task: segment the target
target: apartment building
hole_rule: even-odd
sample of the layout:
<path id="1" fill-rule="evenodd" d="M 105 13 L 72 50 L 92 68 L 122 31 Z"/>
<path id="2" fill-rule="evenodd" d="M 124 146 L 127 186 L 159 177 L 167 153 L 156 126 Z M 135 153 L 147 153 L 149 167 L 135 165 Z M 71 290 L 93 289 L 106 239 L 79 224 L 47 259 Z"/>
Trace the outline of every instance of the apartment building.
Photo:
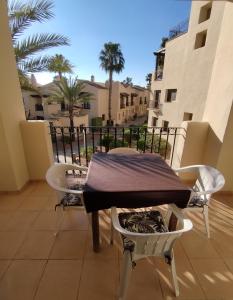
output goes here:
<path id="1" fill-rule="evenodd" d="M 232 27 L 231 17 L 231 9 L 232 3 L 228 1 L 198 1 L 192 3 L 192 7 L 189 21 L 188 32 L 183 32 L 178 28 L 177 35 L 169 40 L 166 44 L 165 48 L 161 49 L 154 53 L 156 62 L 152 80 L 151 89 L 152 94 L 149 109 L 149 119 L 148 124 L 151 126 L 180 126 L 182 122 L 190 120 L 197 121 L 206 120 L 206 115 L 205 111 L 209 103 L 214 100 L 209 99 L 209 94 L 211 86 L 217 84 L 219 87 L 219 101 L 222 105 L 226 104 L 229 111 L 229 104 L 225 103 L 223 87 L 219 86 L 219 82 L 225 77 L 223 66 L 219 65 L 219 61 L 227 61 L 227 58 L 224 59 L 226 52 L 232 51 L 233 49 L 229 47 L 231 36 L 229 31 Z M 218 72 L 217 79 L 212 75 L 216 72 Z M 216 80 L 215 84 L 212 80 Z"/>
<path id="2" fill-rule="evenodd" d="M 226 189 L 233 190 L 233 156 L 232 152 L 233 144 L 232 134 L 233 130 L 233 110 L 232 106 L 233 92 L 233 77 L 232 73 L 233 59 L 233 41 L 232 37 L 233 19 L 233 1 L 193 1 L 190 15 L 189 24 L 187 32 L 179 32 L 166 43 L 165 47 L 155 52 L 156 65 L 152 80 L 148 122 L 148 126 L 160 126 L 164 127 L 175 126 L 180 126 L 184 128 L 186 137 L 192 135 L 192 142 L 186 153 L 182 150 L 182 159 L 177 149 L 177 165 L 186 165 L 192 163 L 202 163 L 214 166 L 222 171 L 226 179 Z M 186 145 L 191 141 L 187 138 L 182 144 Z"/>
<path id="3" fill-rule="evenodd" d="M 118 81 L 114 81 L 112 91 L 112 117 L 115 124 L 121 124 L 142 116 L 146 116 L 149 96 L 149 92 L 146 88 L 138 86 L 125 85 Z M 52 82 L 45 85 L 37 86 L 39 93 L 28 91 L 23 91 L 23 97 L 26 114 L 29 119 L 38 119 L 36 120 L 44 119 L 53 121 L 54 124 L 64 126 L 64 118 L 67 118 L 68 113 L 67 108 L 64 104 L 56 101 L 51 101 L 49 97 L 54 89 L 56 89 L 54 82 Z M 76 109 L 75 112 L 76 126 L 88 126 L 96 125 L 96 119 L 101 120 L 103 126 L 107 125 L 108 113 L 108 83 L 95 82 L 94 76 L 91 76 L 91 80 L 81 80 L 85 85 L 84 90 L 92 94 L 91 100 L 87 103 L 80 104 L 80 109 Z"/>
<path id="4" fill-rule="evenodd" d="M 120 82 L 114 81 L 112 89 L 112 117 L 114 121 L 114 124 L 118 124 L 127 123 L 128 121 L 136 119 L 137 117 L 146 116 L 147 114 L 147 110 L 149 99 L 149 90 L 143 87 L 135 85 L 126 85 Z"/>

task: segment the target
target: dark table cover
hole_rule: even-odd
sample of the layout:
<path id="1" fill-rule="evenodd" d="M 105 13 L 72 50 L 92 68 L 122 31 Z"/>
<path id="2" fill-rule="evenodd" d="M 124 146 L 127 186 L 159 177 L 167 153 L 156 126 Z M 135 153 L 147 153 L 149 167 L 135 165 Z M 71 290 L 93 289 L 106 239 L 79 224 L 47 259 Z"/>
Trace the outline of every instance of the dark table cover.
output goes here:
<path id="1" fill-rule="evenodd" d="M 132 155 L 98 153 L 94 154 L 90 163 L 86 184 L 84 188 L 84 201 L 87 212 L 92 212 L 103 209 L 109 208 L 113 206 L 124 208 L 135 208 L 153 206 L 165 204 L 174 203 L 181 208 L 186 207 L 190 196 L 190 189 L 181 182 L 179 178 L 163 159 L 159 155 L 153 154 L 136 154 Z"/>

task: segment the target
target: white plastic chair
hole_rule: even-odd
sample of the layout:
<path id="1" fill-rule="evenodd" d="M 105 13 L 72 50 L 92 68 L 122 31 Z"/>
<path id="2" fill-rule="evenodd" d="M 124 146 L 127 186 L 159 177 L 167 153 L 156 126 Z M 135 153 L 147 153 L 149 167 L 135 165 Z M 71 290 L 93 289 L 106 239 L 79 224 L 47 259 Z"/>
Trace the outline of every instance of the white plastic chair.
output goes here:
<path id="1" fill-rule="evenodd" d="M 220 190 L 224 186 L 225 182 L 224 176 L 216 169 L 212 167 L 204 165 L 191 165 L 193 166 L 188 166 L 176 169 L 173 170 L 178 173 L 196 173 L 197 179 L 193 187 L 192 186 L 192 191 L 186 210 L 192 210 L 201 211 L 203 214 L 205 225 L 206 230 L 208 238 L 210 238 L 209 220 L 208 213 L 209 202 L 212 194 Z"/>
<path id="2" fill-rule="evenodd" d="M 84 209 L 83 200 L 83 185 L 85 184 L 86 178 L 85 179 L 88 169 L 88 168 L 84 166 L 80 166 L 72 164 L 64 163 L 54 163 L 47 171 L 46 176 L 46 180 L 49 185 L 56 191 L 57 197 L 57 204 L 55 207 L 55 211 L 57 206 L 61 206 L 64 208 L 60 210 L 61 214 L 59 222 L 57 227 L 58 229 L 62 220 L 62 212 L 65 207 L 73 207 L 81 209 Z M 68 178 L 71 174 L 75 180 L 75 184 L 68 185 Z M 70 175 L 68 176 L 68 171 L 72 171 Z"/>
<path id="3" fill-rule="evenodd" d="M 112 208 L 112 220 L 114 228 L 122 235 L 123 239 L 124 249 L 123 264 L 120 277 L 119 300 L 125 300 L 126 298 L 127 287 L 129 282 L 130 276 L 132 269 L 133 263 L 138 260 L 150 256 L 163 257 L 171 267 L 172 277 L 176 296 L 179 296 L 179 288 L 176 273 L 175 263 L 173 249 L 174 241 L 184 233 L 192 229 L 192 223 L 189 219 L 185 219 L 180 210 L 173 203 L 169 207 L 169 213 L 166 217 L 166 220 L 160 224 L 164 224 L 163 228 L 163 232 L 143 233 L 134 232 L 127 230 L 127 226 L 123 227 L 120 223 L 120 215 L 115 207 Z M 180 229 L 175 231 L 168 232 L 168 225 L 170 213 L 174 213 L 178 220 Z M 143 214 L 148 213 L 154 213 L 161 217 L 159 212 L 154 211 L 144 212 L 139 213 Z M 131 213 L 123 213 L 126 215 Z M 137 225 L 137 221 L 135 221 L 136 227 Z"/>
<path id="4" fill-rule="evenodd" d="M 131 148 L 125 147 L 117 147 L 119 148 L 114 148 L 108 151 L 108 154 L 138 154 L 140 153 L 136 150 Z"/>

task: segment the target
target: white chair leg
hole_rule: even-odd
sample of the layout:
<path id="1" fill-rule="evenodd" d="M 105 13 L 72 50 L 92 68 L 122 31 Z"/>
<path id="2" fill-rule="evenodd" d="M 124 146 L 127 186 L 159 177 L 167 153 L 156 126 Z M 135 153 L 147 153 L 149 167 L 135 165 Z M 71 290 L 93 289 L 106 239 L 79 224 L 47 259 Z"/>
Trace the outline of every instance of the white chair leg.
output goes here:
<path id="1" fill-rule="evenodd" d="M 208 207 L 209 206 L 205 205 L 203 211 L 203 213 L 205 225 L 207 236 L 209 238 L 210 238 L 210 234 L 209 223 L 208 211 Z"/>
<path id="2" fill-rule="evenodd" d="M 120 277 L 120 281 L 119 296 L 119 300 L 125 300 L 126 298 L 126 294 L 129 281 L 132 269 L 132 266 L 131 255 L 130 251 L 127 250 L 124 252 L 122 269 Z"/>
<path id="3" fill-rule="evenodd" d="M 179 287 L 177 277 L 175 263 L 174 255 L 172 253 L 171 268 L 172 276 L 174 288 L 175 290 L 175 294 L 177 298 L 179 295 Z"/>

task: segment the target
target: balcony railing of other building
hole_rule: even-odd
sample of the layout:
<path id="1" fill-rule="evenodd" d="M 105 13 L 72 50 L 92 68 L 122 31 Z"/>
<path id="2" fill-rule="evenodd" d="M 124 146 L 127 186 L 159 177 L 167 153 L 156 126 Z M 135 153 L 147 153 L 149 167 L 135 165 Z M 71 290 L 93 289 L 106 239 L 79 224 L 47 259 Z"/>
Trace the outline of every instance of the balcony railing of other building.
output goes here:
<path id="1" fill-rule="evenodd" d="M 163 104 L 158 101 L 152 100 L 150 100 L 149 103 L 148 109 L 151 110 L 158 111 L 162 111 L 163 105 Z"/>
<path id="2" fill-rule="evenodd" d="M 176 142 L 179 135 L 185 136 L 185 129 L 178 127 L 170 127 L 166 128 L 160 127 L 139 127 L 135 126 L 123 127 L 118 126 L 114 127 L 83 127 L 83 126 L 71 128 L 72 127 L 64 127 L 54 126 L 51 124 L 49 128 L 53 146 L 54 157 L 57 162 L 70 162 L 89 166 L 88 165 L 93 153 L 100 152 L 108 152 L 110 149 L 118 147 L 128 147 L 133 148 L 142 153 L 158 153 L 171 165 L 172 165 Z"/>
<path id="3" fill-rule="evenodd" d="M 169 30 L 169 34 L 168 38 L 169 40 L 174 38 L 182 34 L 187 32 L 188 30 L 189 23 L 189 19 L 188 18 L 183 21 L 179 23 L 175 26 Z"/>

